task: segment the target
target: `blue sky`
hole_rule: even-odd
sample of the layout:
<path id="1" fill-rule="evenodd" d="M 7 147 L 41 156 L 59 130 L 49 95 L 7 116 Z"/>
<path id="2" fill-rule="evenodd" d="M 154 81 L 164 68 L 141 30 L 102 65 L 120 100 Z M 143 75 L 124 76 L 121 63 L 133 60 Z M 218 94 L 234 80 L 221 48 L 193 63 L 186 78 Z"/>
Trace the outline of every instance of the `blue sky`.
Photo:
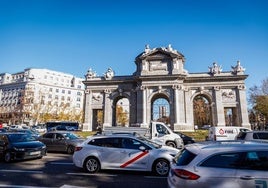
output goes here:
<path id="1" fill-rule="evenodd" d="M 229 71 L 239 59 L 249 76 L 246 81 L 247 88 L 261 84 L 261 81 L 267 78 L 268 66 L 268 1 L 264 0 L 168 0 L 164 1 L 142 0 L 58 0 L 0 0 L 0 73 L 14 73 L 22 71 L 26 68 L 44 68 L 69 73 L 79 77 L 84 77 L 88 69 L 91 68 L 101 75 L 110 67 L 115 71 L 116 75 L 131 75 L 135 70 L 135 57 L 143 52 L 145 45 L 149 44 L 151 48 L 160 47 L 166 47 L 169 43 L 186 57 L 185 68 L 189 73 L 206 72 L 214 61 L 223 67 L 223 71 Z"/>

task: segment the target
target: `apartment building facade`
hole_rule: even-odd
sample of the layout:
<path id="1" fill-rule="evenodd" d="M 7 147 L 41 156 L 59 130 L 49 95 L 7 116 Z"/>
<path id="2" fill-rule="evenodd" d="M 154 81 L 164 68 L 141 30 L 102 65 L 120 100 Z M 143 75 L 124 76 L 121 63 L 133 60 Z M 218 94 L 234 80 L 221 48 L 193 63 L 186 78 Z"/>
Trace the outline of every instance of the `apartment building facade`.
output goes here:
<path id="1" fill-rule="evenodd" d="M 43 123 L 48 120 L 59 120 L 60 117 L 69 118 L 64 120 L 82 121 L 83 106 L 84 100 L 84 89 L 83 78 L 79 78 L 69 74 L 46 69 L 27 68 L 23 71 L 14 74 L 4 73 L 0 73 L 0 122 L 8 124 L 26 124 L 31 125 L 41 123 Z"/>

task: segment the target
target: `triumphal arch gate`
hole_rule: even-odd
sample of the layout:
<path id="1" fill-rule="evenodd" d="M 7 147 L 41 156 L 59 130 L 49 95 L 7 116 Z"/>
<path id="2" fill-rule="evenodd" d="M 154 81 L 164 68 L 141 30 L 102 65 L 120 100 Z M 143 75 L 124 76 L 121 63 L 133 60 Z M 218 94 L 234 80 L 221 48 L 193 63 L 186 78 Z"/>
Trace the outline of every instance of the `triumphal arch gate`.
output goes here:
<path id="1" fill-rule="evenodd" d="M 183 55 L 169 45 L 168 47 L 150 48 L 147 44 L 145 50 L 135 58 L 136 70 L 133 75 L 125 76 L 116 76 L 110 67 L 103 76 L 99 76 L 91 69 L 88 70 L 84 83 L 86 87 L 85 94 L 85 102 L 83 131 L 89 131 L 96 130 L 97 126 L 133 126 L 148 127 L 152 120 L 165 120 L 175 131 L 193 131 L 199 120 L 199 125 L 205 124 L 202 119 L 206 119 L 211 126 L 229 126 L 234 125 L 250 127 L 248 117 L 245 84 L 245 79 L 249 76 L 244 74 L 245 70 L 238 61 L 230 67 L 230 71 L 223 71 L 221 66 L 216 63 L 212 63 L 207 72 L 191 73 L 184 69 L 185 59 Z M 202 99 L 205 105 L 196 105 L 201 102 L 196 99 Z M 205 107 L 205 113 L 201 115 Z M 164 101 L 163 105 L 160 101 Z M 156 103 L 160 103 L 157 107 Z M 200 117 L 197 119 L 198 113 Z"/>

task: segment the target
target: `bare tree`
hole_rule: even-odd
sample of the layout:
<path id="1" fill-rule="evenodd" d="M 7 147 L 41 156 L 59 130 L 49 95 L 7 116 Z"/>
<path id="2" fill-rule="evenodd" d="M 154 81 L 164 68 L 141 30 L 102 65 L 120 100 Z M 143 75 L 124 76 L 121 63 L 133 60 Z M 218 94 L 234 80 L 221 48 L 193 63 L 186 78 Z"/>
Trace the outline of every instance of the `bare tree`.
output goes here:
<path id="1" fill-rule="evenodd" d="M 252 107 L 251 113 L 250 111 L 251 116 L 250 120 L 252 124 L 259 127 L 260 129 L 264 128 L 263 126 L 267 123 L 268 117 L 268 78 L 264 79 L 266 80 L 263 80 L 260 86 L 254 85 L 253 87 L 249 88 L 249 102 Z"/>

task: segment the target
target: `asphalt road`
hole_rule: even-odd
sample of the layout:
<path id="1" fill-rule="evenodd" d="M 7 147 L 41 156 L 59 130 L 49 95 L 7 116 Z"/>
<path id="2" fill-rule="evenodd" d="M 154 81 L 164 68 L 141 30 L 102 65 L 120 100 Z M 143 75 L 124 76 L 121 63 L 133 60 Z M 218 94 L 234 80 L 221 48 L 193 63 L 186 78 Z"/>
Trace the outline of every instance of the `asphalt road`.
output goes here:
<path id="1" fill-rule="evenodd" d="M 137 172 L 115 171 L 101 171 L 96 174 L 89 174 L 74 166 L 71 155 L 58 153 L 49 153 L 41 159 L 23 161 L 8 163 L 0 162 L 0 187 L 11 188 L 60 188 L 79 188 L 81 187 L 96 188 L 160 188 L 167 187 L 167 180 L 163 177 L 158 177 L 146 172 Z"/>

